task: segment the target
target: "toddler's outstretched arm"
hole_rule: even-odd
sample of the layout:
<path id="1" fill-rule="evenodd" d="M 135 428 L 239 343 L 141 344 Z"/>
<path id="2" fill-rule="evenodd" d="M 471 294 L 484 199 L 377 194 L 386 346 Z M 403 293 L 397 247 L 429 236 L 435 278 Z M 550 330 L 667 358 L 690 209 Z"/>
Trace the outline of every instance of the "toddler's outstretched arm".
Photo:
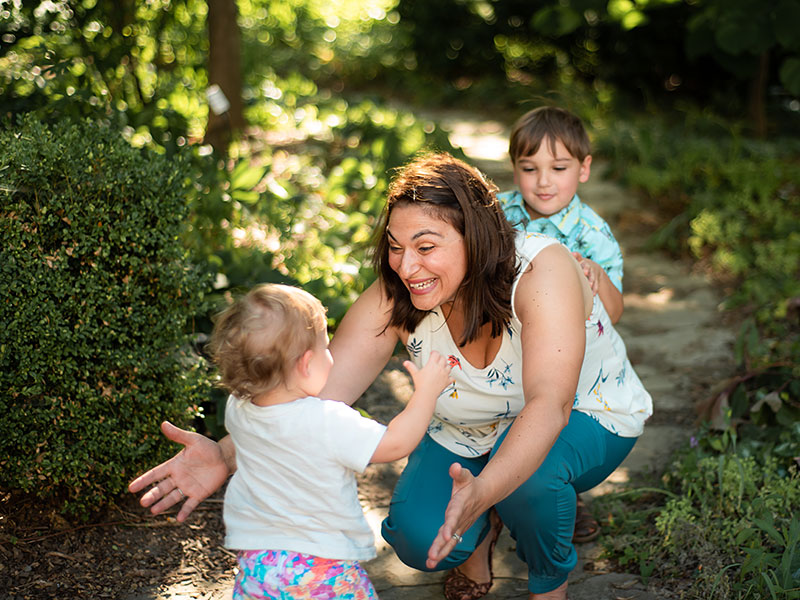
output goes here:
<path id="1" fill-rule="evenodd" d="M 419 443 L 426 431 L 435 407 L 436 401 L 442 390 L 453 381 L 450 376 L 451 366 L 446 358 L 433 350 L 427 364 L 420 370 L 410 361 L 405 361 L 404 366 L 409 372 L 412 378 L 415 390 L 404 410 L 391 420 L 384 435 L 372 456 L 370 463 L 391 462 L 409 455 Z"/>

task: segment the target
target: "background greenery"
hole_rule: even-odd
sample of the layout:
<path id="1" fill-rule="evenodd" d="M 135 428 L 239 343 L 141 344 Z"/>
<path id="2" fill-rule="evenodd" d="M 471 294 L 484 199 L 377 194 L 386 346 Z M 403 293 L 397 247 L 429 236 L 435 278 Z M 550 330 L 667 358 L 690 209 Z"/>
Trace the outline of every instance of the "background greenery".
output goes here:
<path id="1" fill-rule="evenodd" d="M 373 276 L 367 264 L 368 241 L 392 170 L 421 149 L 453 150 L 435 121 L 419 114 L 443 106 L 477 110 L 509 120 L 537 102 L 555 102 L 577 111 L 595 133 L 596 154 L 610 163 L 612 175 L 651 200 L 663 220 L 650 245 L 707 268 L 726 293 L 728 309 L 743 326 L 737 347 L 741 370 L 716 399 L 725 419 L 722 428 L 702 428 L 653 491 L 618 499 L 628 508 L 616 511 L 618 532 L 607 551 L 624 565 L 634 560 L 646 578 L 656 568 L 692 575 L 698 598 L 796 597 L 800 583 L 796 512 L 800 353 L 800 211 L 798 134 L 800 130 L 800 0 L 400 0 L 170 0 L 103 2 L 96 0 L 0 1 L 0 114 L 8 143 L 36 122 L 45 124 L 31 171 L 60 148 L 53 124 L 96 123 L 84 140 L 113 135 L 142 154 L 121 170 L 135 172 L 142 157 L 184 183 L 175 238 L 185 255 L 213 283 L 185 302 L 192 314 L 182 317 L 182 334 L 200 354 L 212 311 L 239 289 L 264 281 L 293 282 L 319 296 L 328 307 L 331 327 Z M 2 489 L 32 491 L 86 516 L 124 488 L 121 472 L 80 507 L 49 487 L 23 486 L 26 469 L 9 470 L 3 465 Z M 9 421 L 38 431 L 26 408 L 40 401 L 28 384 L 6 376 L 0 389 Z M 193 391 L 180 404 L 172 393 L 152 392 L 150 406 L 135 413 L 136 425 L 156 433 L 158 419 L 187 417 Z M 20 200 L 14 156 L 5 151 L 0 166 L 4 227 L 17 225 L 7 206 Z M 218 398 L 207 391 L 197 404 L 197 427 L 214 436 L 224 431 L 216 420 Z M 206 91 L 210 84 L 219 84 L 232 103 L 222 116 L 209 113 Z M 77 406 L 108 406 L 101 387 L 89 385 L 90 392 L 62 394 Z M 24 356 L 17 340 L 0 346 L 3 361 L 42 360 L 43 370 L 54 357 Z M 166 444 L 157 438 L 143 445 L 142 464 L 156 462 Z M 43 327 L 31 310 L 30 322 L 16 321 L 14 335 L 31 337 Z M 26 253 L 24 266 L 32 273 L 47 267 L 47 252 Z M 5 269 L 0 287 L 15 290 L 24 273 Z M 74 155 L 64 173 L 81 173 L 87 159 Z M 128 432 L 132 416 L 120 410 L 120 427 Z M 75 428 L 65 417 L 47 427 Z M 40 198 L 59 199 L 46 185 Z M 725 536 L 739 526 L 749 533 Z"/>

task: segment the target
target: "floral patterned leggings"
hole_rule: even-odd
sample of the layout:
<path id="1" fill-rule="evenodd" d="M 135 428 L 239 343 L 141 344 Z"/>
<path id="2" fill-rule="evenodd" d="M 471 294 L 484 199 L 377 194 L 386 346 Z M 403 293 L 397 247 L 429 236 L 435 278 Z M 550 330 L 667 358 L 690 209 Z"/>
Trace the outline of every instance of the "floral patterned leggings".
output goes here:
<path id="1" fill-rule="evenodd" d="M 275 550 L 252 550 L 238 552 L 239 571 L 236 577 L 233 592 L 233 600 L 331 600 L 335 599 L 352 600 L 378 600 L 377 595 L 367 574 L 358 562 L 323 558 L 291 551 Z"/>

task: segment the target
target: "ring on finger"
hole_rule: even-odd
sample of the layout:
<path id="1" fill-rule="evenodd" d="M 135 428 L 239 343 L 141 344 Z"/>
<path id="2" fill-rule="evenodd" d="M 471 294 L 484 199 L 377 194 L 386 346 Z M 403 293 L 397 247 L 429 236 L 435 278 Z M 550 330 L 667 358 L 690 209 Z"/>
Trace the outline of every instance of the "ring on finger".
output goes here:
<path id="1" fill-rule="evenodd" d="M 175 489 L 176 490 L 177 490 L 181 497 L 181 499 L 185 499 L 186 497 L 186 496 L 182 491 L 181 489 L 176 486 Z"/>
<path id="2" fill-rule="evenodd" d="M 459 543 L 460 543 L 463 541 L 463 537 L 460 535 L 456 533 L 453 533 L 451 537 Z"/>

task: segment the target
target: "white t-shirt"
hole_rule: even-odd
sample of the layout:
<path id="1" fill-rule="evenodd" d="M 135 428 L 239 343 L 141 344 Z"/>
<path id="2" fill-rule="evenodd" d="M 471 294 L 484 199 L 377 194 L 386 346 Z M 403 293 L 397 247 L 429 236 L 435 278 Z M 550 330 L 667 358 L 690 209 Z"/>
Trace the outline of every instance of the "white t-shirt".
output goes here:
<path id="1" fill-rule="evenodd" d="M 308 397 L 284 404 L 261 407 L 230 395 L 227 402 L 225 425 L 232 438 L 236 451 L 237 469 L 227 487 L 223 511 L 226 528 L 225 546 L 239 550 L 289 550 L 339 560 L 367 560 L 375 557 L 374 537 L 358 500 L 355 476 L 366 468 L 386 429 L 384 425 L 364 417 L 345 403 Z"/>
<path id="2" fill-rule="evenodd" d="M 524 406 L 522 379 L 522 350 L 519 335 L 521 324 L 515 312 L 503 336 L 500 349 L 491 364 L 482 369 L 475 368 L 463 357 L 447 326 L 441 310 L 435 309 L 423 319 L 414 332 L 410 333 L 406 345 L 413 361 L 419 367 L 425 363 L 433 349 L 449 358 L 452 365 L 451 376 L 455 381 L 439 395 L 428 433 L 436 442 L 458 455 L 468 457 L 486 455 Z M 652 414 L 652 401 L 627 358 L 624 343 L 613 327 L 600 299 L 595 295 L 591 314 L 585 322 L 586 348 L 573 408 L 589 415 L 611 432 L 624 437 L 636 437 L 642 434 L 645 420 Z M 517 250 L 519 273 L 523 273 L 530 263 L 543 248 L 560 242 L 542 234 L 520 232 L 517 236 Z M 513 306 L 519 275 L 512 289 Z"/>

